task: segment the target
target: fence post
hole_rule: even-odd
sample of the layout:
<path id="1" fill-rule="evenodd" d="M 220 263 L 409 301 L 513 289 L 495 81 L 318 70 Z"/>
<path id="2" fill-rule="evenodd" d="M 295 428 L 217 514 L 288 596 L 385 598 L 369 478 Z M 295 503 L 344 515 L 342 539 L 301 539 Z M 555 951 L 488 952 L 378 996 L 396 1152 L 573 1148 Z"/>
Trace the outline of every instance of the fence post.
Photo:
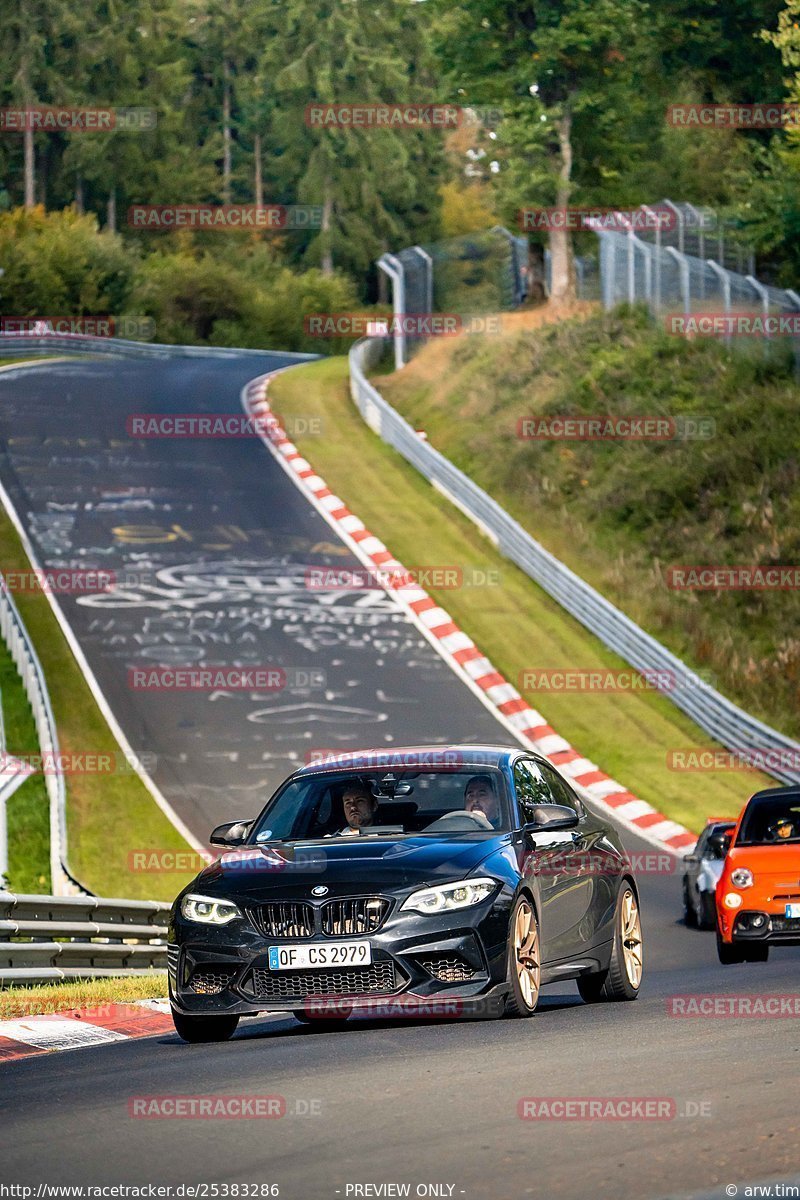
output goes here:
<path id="1" fill-rule="evenodd" d="M 520 246 L 519 239 L 505 227 L 501 225 L 496 225 L 491 228 L 490 233 L 499 233 L 508 240 L 510 253 L 513 278 L 513 302 L 515 306 L 519 306 L 525 298 L 526 293 L 522 277 L 522 265 L 520 261 Z"/>
<path id="2" fill-rule="evenodd" d="M 633 305 L 636 300 L 635 275 L 635 235 L 632 227 L 627 230 L 627 295 L 629 304 Z"/>
<path id="3" fill-rule="evenodd" d="M 676 214 L 678 229 L 678 249 L 681 254 L 684 252 L 685 245 L 684 236 L 684 219 L 682 211 L 671 200 L 665 199 L 661 202 L 670 208 Z"/>
<path id="4" fill-rule="evenodd" d="M 686 207 L 693 215 L 696 220 L 698 244 L 697 256 L 702 260 L 705 258 L 705 252 L 703 226 L 703 218 L 698 210 L 694 205 L 687 203 Z M 700 299 L 705 300 L 705 280 L 704 273 L 700 273 Z"/>
<path id="5" fill-rule="evenodd" d="M 765 319 L 769 314 L 769 294 L 766 286 L 762 284 L 750 274 L 747 274 L 746 280 L 760 298 L 762 304 L 762 308 Z M 765 326 L 765 337 L 769 338 L 768 330 Z"/>
<path id="6" fill-rule="evenodd" d="M 392 281 L 393 311 L 396 319 L 393 337 L 395 361 L 395 369 L 400 370 L 405 364 L 405 330 L 403 322 L 405 314 L 405 286 L 403 266 L 397 258 L 393 255 L 387 253 L 382 255 L 378 261 L 377 265 Z"/>
<path id="7" fill-rule="evenodd" d="M 616 234 L 610 233 L 600 234 L 601 287 L 604 307 L 608 311 L 614 307 L 616 292 L 616 281 L 615 277 L 616 265 Z"/>
<path id="8" fill-rule="evenodd" d="M 731 311 L 731 286 L 729 274 L 727 270 L 712 259 L 707 259 L 707 264 L 717 276 L 721 283 L 724 311 L 727 316 Z M 729 347 L 731 340 L 731 333 L 730 328 L 727 327 L 724 340 Z"/>
<path id="9" fill-rule="evenodd" d="M 649 245 L 640 239 L 639 242 L 640 249 L 644 256 L 645 284 L 645 290 L 648 306 L 652 313 L 653 309 L 653 248 Z"/>
<path id="10" fill-rule="evenodd" d="M 419 245 L 415 245 L 410 249 L 422 258 L 425 267 L 426 293 L 426 312 L 430 315 L 433 311 L 433 261 L 432 256 Z"/>
<path id="11" fill-rule="evenodd" d="M 646 257 L 646 282 L 649 306 L 652 312 L 656 313 L 660 309 L 661 225 L 659 215 L 650 205 L 642 205 L 642 210 L 653 214 L 655 218 L 654 223 L 654 242 L 652 247 L 648 246 L 649 253 Z M 644 239 L 640 239 L 645 244 Z"/>
<path id="12" fill-rule="evenodd" d="M 666 247 L 666 252 L 675 258 L 679 267 L 681 282 L 681 288 L 683 299 L 684 313 L 689 314 L 691 310 L 690 307 L 690 289 L 689 266 L 685 255 L 671 247 Z"/>
<path id="13" fill-rule="evenodd" d="M 800 339 L 794 336 L 792 340 L 795 360 L 795 370 L 796 376 L 800 377 Z M 795 290 L 789 289 L 785 289 L 785 294 L 798 311 L 800 311 L 800 296 Z"/>

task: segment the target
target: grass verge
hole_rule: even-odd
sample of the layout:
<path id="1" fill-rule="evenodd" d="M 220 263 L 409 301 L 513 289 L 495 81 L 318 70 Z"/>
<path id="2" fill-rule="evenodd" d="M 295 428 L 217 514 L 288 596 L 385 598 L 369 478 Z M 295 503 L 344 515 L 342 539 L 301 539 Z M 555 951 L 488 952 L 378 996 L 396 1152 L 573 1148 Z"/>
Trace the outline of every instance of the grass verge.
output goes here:
<path id="1" fill-rule="evenodd" d="M 484 488 L 532 534 L 596 589 L 754 716 L 800 739 L 800 587 L 789 585 L 783 590 L 720 587 L 706 592 L 677 586 L 670 567 L 800 564 L 800 392 L 788 343 L 738 342 L 730 350 L 714 339 L 670 336 L 642 310 L 621 310 L 586 314 L 546 327 L 519 327 L 510 321 L 500 337 L 433 339 L 404 370 L 381 382 L 382 393 L 415 427 L 425 429 L 431 443 Z M 663 440 L 573 441 L 519 437 L 520 420 L 568 415 L 701 419 L 705 428 Z M 530 322 L 548 311 L 531 312 Z"/>
<path id="2" fill-rule="evenodd" d="M 294 369 L 276 378 L 271 390 L 276 410 L 284 417 L 321 418 L 322 435 L 298 436 L 298 444 L 315 469 L 406 566 L 443 565 L 496 573 L 497 585 L 429 590 L 508 679 L 517 684 L 520 672 L 529 668 L 626 668 L 623 662 L 607 650 L 518 569 L 497 553 L 479 531 L 365 425 L 349 397 L 346 358 L 333 358 Z M 714 745 L 693 723 L 658 693 L 550 693 L 530 698 L 550 723 L 580 751 L 642 798 L 690 828 L 699 829 L 709 814 L 736 814 L 751 791 L 770 782 L 755 771 L 690 773 L 669 770 L 665 761 L 671 749 Z"/>
<path id="3" fill-rule="evenodd" d="M 142 999 L 158 999 L 167 997 L 168 989 L 166 972 L 149 976 L 108 978 L 25 987 L 12 987 L 0 990 L 0 1021 L 39 1014 L 51 1014 L 115 1003 L 128 1003 Z"/>
<path id="4" fill-rule="evenodd" d="M 39 656 L 47 682 L 63 755 L 109 755 L 116 769 L 105 773 L 72 773 L 66 777 L 67 799 L 68 854 L 71 868 L 79 880 L 97 895 L 170 900 L 191 877 L 191 873 L 160 876 L 132 870 L 128 856 L 131 849 L 187 850 L 185 841 L 160 809 L 137 775 L 130 770 L 66 641 L 44 592 L 31 592 L 15 596 L 20 614 Z M 41 774 L 24 783 L 9 805 L 9 841 L 13 862 L 12 881 L 36 880 L 41 874 L 42 831 L 47 829 L 47 807 L 42 803 L 43 781 Z M 18 535 L 5 510 L 0 508 L 0 562 L 5 572 L 30 572 L 30 564 Z M 32 718 L 26 726 L 20 711 L 20 726 L 9 746 L 21 754 L 37 753 Z"/>
<path id="5" fill-rule="evenodd" d="M 48 894 L 51 889 L 49 853 L 49 804 L 43 776 L 31 775 L 7 801 L 7 815 L 9 844 L 8 887 L 13 892 Z M 38 750 L 37 736 L 32 712 L 15 664 L 4 643 L 0 640 L 0 689 L 7 753 L 22 757 Z"/>

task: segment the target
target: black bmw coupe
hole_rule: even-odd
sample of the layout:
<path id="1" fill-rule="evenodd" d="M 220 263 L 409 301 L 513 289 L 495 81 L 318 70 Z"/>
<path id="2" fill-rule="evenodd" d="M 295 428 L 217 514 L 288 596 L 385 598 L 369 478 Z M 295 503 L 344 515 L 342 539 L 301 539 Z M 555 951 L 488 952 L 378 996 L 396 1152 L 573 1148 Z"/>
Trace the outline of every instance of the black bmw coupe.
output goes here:
<path id="1" fill-rule="evenodd" d="M 566 779 L 545 759 L 517 748 L 456 746 L 364 751 L 300 768 L 283 783 L 256 819 L 217 827 L 210 843 L 227 848 L 177 897 L 171 913 L 168 951 L 170 996 L 177 1033 L 189 1042 L 229 1039 L 241 1016 L 265 1011 L 293 1013 L 301 1021 L 339 1022 L 361 1012 L 529 1017 L 535 1010 L 542 985 L 574 979 L 585 1002 L 636 999 L 642 981 L 642 938 L 637 887 L 615 830 L 588 810 Z"/>

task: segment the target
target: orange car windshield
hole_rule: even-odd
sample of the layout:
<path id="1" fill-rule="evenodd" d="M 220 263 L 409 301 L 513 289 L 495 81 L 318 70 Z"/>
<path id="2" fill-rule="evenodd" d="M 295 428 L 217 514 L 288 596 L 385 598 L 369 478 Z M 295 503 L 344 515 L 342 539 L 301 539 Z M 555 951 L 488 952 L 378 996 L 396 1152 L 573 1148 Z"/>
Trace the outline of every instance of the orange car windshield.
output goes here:
<path id="1" fill-rule="evenodd" d="M 736 842 L 736 846 L 751 845 L 800 844 L 800 804 L 788 798 L 755 800 L 748 806 Z"/>

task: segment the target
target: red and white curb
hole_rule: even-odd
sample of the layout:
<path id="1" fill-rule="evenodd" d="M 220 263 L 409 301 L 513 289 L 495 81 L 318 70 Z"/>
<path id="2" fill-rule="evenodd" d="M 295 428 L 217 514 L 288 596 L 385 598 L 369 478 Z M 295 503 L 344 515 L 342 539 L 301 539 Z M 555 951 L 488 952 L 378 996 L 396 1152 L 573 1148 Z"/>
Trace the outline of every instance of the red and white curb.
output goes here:
<path id="1" fill-rule="evenodd" d="M 152 1036 L 174 1031 L 169 1002 L 165 1000 L 143 1000 L 125 1004 L 109 1004 L 54 1014 L 26 1016 L 0 1022 L 0 1062 L 59 1051 L 75 1049 Z"/>
<path id="2" fill-rule="evenodd" d="M 575 749 L 551 727 L 543 715 L 531 707 L 514 686 L 503 677 L 469 637 L 420 585 L 414 582 L 393 584 L 388 578 L 384 589 L 393 596 L 417 627 L 451 667 L 521 744 L 544 755 L 597 805 L 611 812 L 616 820 L 659 848 L 679 853 L 696 844 L 696 835 L 638 798 Z M 408 577 L 408 573 L 391 552 L 331 490 L 288 437 L 269 407 L 268 392 L 270 381 L 288 367 L 251 380 L 240 393 L 245 413 L 260 420 L 256 428 L 262 441 L 317 510 L 363 564 L 389 576 Z"/>

